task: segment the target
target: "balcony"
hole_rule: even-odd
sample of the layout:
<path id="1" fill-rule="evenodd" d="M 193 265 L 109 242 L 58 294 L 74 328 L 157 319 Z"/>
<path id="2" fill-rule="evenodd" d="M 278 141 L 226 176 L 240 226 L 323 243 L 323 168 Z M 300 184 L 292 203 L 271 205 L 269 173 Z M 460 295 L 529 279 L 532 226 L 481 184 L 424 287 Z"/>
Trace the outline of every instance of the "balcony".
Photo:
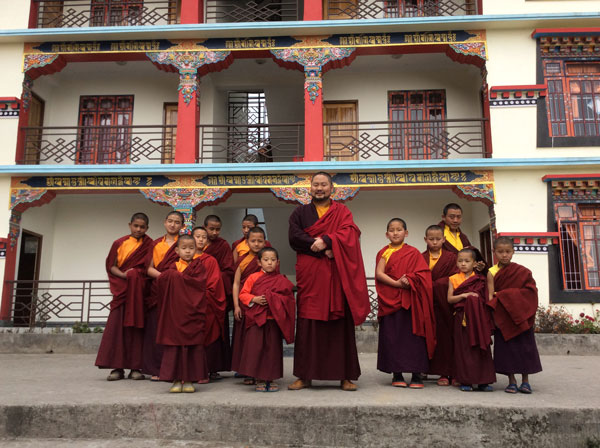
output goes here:
<path id="1" fill-rule="evenodd" d="M 37 9 L 36 28 L 64 28 L 110 26 L 129 26 L 174 24 L 179 22 L 178 5 L 178 0 L 70 0 L 58 1 L 34 0 L 32 7 Z"/>
<path id="2" fill-rule="evenodd" d="M 374 19 L 408 17 L 458 16 L 481 14 L 479 2 L 475 0 L 397 0 L 393 1 L 383 0 L 326 0 L 324 7 L 324 18 L 329 20 L 344 19 Z"/>
<path id="3" fill-rule="evenodd" d="M 290 21 L 303 20 L 299 14 L 298 0 L 272 0 L 242 1 L 230 0 L 226 1 L 216 0 L 209 0 L 206 2 L 205 21 L 207 23 L 259 22 L 269 22 Z"/>
<path id="4" fill-rule="evenodd" d="M 324 159 L 329 160 L 349 161 L 366 159 L 401 160 L 420 160 L 462 158 L 486 158 L 491 156 L 485 141 L 485 127 L 487 120 L 478 118 L 476 119 L 460 119 L 401 121 L 354 122 L 324 123 Z"/>

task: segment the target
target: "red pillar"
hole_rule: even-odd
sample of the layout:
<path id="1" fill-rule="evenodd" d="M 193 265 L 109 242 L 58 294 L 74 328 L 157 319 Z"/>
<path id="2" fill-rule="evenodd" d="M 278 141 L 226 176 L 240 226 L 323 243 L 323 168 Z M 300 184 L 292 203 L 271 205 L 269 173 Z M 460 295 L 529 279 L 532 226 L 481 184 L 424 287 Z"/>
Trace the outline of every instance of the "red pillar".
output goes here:
<path id="1" fill-rule="evenodd" d="M 304 14 L 303 21 L 312 21 L 323 20 L 323 0 L 304 0 Z"/>
<path id="2" fill-rule="evenodd" d="M 32 29 L 38 27 L 39 4 L 40 3 L 33 1 L 35 0 L 31 0 L 30 3 L 30 11 L 28 24 L 28 28 Z"/>
<path id="3" fill-rule="evenodd" d="M 199 136 L 197 126 L 199 122 L 199 115 L 200 111 L 197 97 L 198 91 L 195 70 L 193 74 L 189 73 L 181 76 L 181 80 L 179 92 L 177 122 L 177 135 L 176 140 L 175 163 L 196 163 L 198 157 L 199 145 Z"/>
<path id="4" fill-rule="evenodd" d="M 21 213 L 13 210 L 10 217 L 8 238 L 4 238 L 0 239 L 0 243 L 4 244 L 6 252 L 3 287 L 0 305 L 0 322 L 10 323 L 11 319 L 12 297 L 12 285 L 5 282 L 15 280 L 17 252 L 20 230 Z"/>
<path id="5" fill-rule="evenodd" d="M 322 161 L 324 153 L 323 139 L 323 114 L 321 81 L 319 76 L 318 82 L 313 78 L 310 82 L 307 78 L 304 91 L 305 109 L 305 142 L 304 161 Z M 307 89 L 307 86 L 313 88 L 318 84 L 317 96 L 315 97 L 315 92 Z"/>
<path id="6" fill-rule="evenodd" d="M 196 24 L 203 23 L 204 4 L 203 0 L 181 0 L 181 9 L 180 24 Z"/>

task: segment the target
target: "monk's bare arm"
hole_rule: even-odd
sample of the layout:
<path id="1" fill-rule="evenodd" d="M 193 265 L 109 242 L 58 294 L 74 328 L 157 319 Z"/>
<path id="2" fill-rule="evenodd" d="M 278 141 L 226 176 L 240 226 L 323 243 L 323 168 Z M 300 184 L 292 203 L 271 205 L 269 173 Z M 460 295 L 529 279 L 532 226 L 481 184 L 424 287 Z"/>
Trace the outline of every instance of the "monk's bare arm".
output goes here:
<path id="1" fill-rule="evenodd" d="M 232 255 L 234 264 L 237 263 L 238 257 L 239 259 L 238 253 L 236 249 L 234 249 Z"/>
<path id="2" fill-rule="evenodd" d="M 120 278 L 125 279 L 127 278 L 127 276 L 126 272 L 121 271 L 117 265 L 117 260 L 116 258 L 112 267 L 111 265 L 110 271 L 112 274 Z"/>
<path id="3" fill-rule="evenodd" d="M 159 277 L 161 273 L 161 272 L 157 270 L 154 266 L 154 264 L 153 260 L 152 260 L 147 270 L 147 275 L 152 278 L 154 279 Z"/>
<path id="4" fill-rule="evenodd" d="M 451 281 L 450 283 L 449 281 L 448 298 L 448 302 L 451 304 L 457 303 L 467 298 L 470 294 L 471 293 L 465 293 L 457 295 L 454 295 L 454 288 Z"/>
<path id="5" fill-rule="evenodd" d="M 376 280 L 389 286 L 400 288 L 401 284 L 400 280 L 395 280 L 385 273 L 386 260 L 383 258 L 381 258 L 378 263 L 376 267 Z"/>
<path id="6" fill-rule="evenodd" d="M 494 288 L 494 283 L 493 276 L 489 271 L 487 274 L 487 279 L 488 297 L 488 301 L 490 301 L 493 299 L 495 291 Z"/>
<path id="7" fill-rule="evenodd" d="M 239 297 L 241 277 L 241 271 L 238 266 L 234 276 L 234 280 L 232 289 L 232 293 L 234 306 L 234 316 L 236 320 L 241 320 L 242 316 L 242 312 L 239 303 Z"/>

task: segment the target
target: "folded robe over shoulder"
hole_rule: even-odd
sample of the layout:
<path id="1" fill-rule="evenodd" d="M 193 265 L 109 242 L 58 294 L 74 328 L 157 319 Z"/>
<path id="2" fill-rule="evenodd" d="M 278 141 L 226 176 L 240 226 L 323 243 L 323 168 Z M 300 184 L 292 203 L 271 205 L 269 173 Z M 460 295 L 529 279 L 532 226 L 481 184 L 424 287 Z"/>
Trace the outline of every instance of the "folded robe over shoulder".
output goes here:
<path id="1" fill-rule="evenodd" d="M 199 256 L 197 261 L 202 264 L 206 272 L 206 299 L 207 311 L 205 327 L 206 336 L 205 343 L 206 347 L 225 335 L 224 334 L 224 318 L 226 310 L 226 298 L 220 269 L 216 259 L 210 255 L 204 253 Z"/>
<path id="2" fill-rule="evenodd" d="M 427 264 L 418 250 L 410 245 L 405 244 L 402 248 L 394 252 L 386 263 L 385 273 L 396 281 L 405 274 L 410 284 L 410 289 L 396 288 L 377 281 L 376 288 L 378 295 L 378 318 L 392 314 L 402 308 L 411 310 L 413 334 L 426 338 L 428 355 L 431 360 L 434 352 L 436 343 L 434 314 L 433 309 L 433 295 L 431 273 Z M 376 265 L 388 247 L 388 245 L 379 251 L 376 257 Z"/>
<path id="3" fill-rule="evenodd" d="M 181 274 L 174 266 L 163 272 L 157 279 L 157 283 L 159 298 L 159 319 L 157 329 L 157 343 L 164 345 L 177 346 L 204 345 L 205 341 L 206 303 L 206 271 L 201 261 L 196 257 Z"/>
<path id="4" fill-rule="evenodd" d="M 175 250 L 177 246 L 176 242 L 171 245 L 158 265 L 153 267 L 160 272 L 162 272 L 166 270 L 176 262 L 179 258 Z M 148 294 L 146 294 L 144 302 L 147 309 L 154 308 L 157 304 L 158 299 L 157 294 L 156 282 L 154 280 L 150 280 L 150 290 Z M 164 237 L 160 237 L 154 241 L 154 246 L 162 241 Z"/>
<path id="5" fill-rule="evenodd" d="M 232 293 L 232 287 L 235 270 L 231 249 L 227 241 L 219 237 L 212 241 L 205 249 L 205 253 L 214 257 L 219 265 L 221 272 L 225 294 L 229 297 Z"/>
<path id="6" fill-rule="evenodd" d="M 464 249 L 465 248 L 471 246 L 471 244 L 467 236 L 459 229 L 460 234 L 459 237 L 462 243 Z M 454 253 L 458 253 L 458 249 L 453 246 L 450 242 L 446 240 L 443 244 L 443 249 Z M 437 225 L 442 228 L 443 231 L 447 225 L 442 221 L 437 224 Z"/>
<path id="7" fill-rule="evenodd" d="M 298 316 L 302 318 L 325 321 L 340 319 L 344 317 L 344 296 L 346 297 L 355 326 L 363 323 L 370 311 L 370 306 L 363 260 L 360 244 L 360 231 L 353 221 L 351 212 L 342 204 L 332 201 L 329 210 L 312 225 L 303 230 L 314 239 L 326 235 L 331 241 L 331 249 L 335 258 L 316 257 L 298 252 L 296 265 L 298 293 Z"/>
<path id="8" fill-rule="evenodd" d="M 488 294 L 486 278 L 480 274 L 475 274 L 470 277 L 454 290 L 454 295 L 459 295 L 465 293 L 471 293 L 468 298 L 454 304 L 455 310 L 463 309 L 469 338 L 469 343 L 471 347 L 478 346 L 482 350 L 487 351 L 491 343 L 491 336 L 494 328 L 491 316 L 491 310 L 487 302 L 487 298 Z"/>
<path id="9" fill-rule="evenodd" d="M 105 264 L 109 280 L 110 288 L 113 298 L 110 304 L 111 310 L 123 305 L 125 306 L 124 321 L 124 327 L 144 328 L 144 299 L 147 282 L 146 270 L 152 256 L 153 240 L 147 235 L 143 235 L 141 245 L 131 253 L 119 268 L 123 272 L 130 270 L 127 274 L 127 279 L 122 279 L 111 273 L 111 269 L 115 264 L 117 257 L 118 250 L 122 243 L 131 237 L 127 235 L 115 241 L 112 245 L 106 260 Z"/>
<path id="10" fill-rule="evenodd" d="M 252 296 L 259 296 L 264 295 L 268 302 L 268 306 L 262 306 L 255 304 L 246 311 L 246 328 L 256 325 L 260 327 L 266 324 L 268 315 L 273 317 L 277 323 L 287 343 L 294 343 L 295 317 L 295 301 L 293 293 L 293 285 L 284 275 L 275 273 L 263 274 L 254 284 L 251 291 Z"/>
<path id="11" fill-rule="evenodd" d="M 494 278 L 495 296 L 490 305 L 494 310 L 494 319 L 505 341 L 512 339 L 533 326 L 535 322 L 535 317 L 538 306 L 538 294 L 535 281 L 530 270 L 516 263 L 509 263 L 508 265 L 500 269 Z"/>

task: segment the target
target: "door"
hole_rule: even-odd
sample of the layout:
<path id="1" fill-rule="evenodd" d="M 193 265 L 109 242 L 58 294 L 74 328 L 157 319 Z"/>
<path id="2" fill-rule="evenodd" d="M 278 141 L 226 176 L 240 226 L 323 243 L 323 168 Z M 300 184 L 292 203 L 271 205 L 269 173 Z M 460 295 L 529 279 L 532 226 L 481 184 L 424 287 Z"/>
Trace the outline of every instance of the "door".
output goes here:
<path id="1" fill-rule="evenodd" d="M 350 101 L 346 102 L 323 102 L 323 108 L 324 134 L 324 155 L 327 160 L 332 160 L 351 161 L 358 160 L 358 135 L 357 112 L 357 101 Z M 328 125 L 328 123 L 348 123 L 348 125 L 340 124 L 332 125 Z"/>
<path id="2" fill-rule="evenodd" d="M 29 129 L 27 132 L 25 142 L 25 164 L 39 164 L 41 151 L 42 129 Z M 31 128 L 41 128 L 43 125 L 43 121 L 45 104 L 43 100 L 36 95 L 32 93 L 27 125 Z"/>
<path id="3" fill-rule="evenodd" d="M 163 124 L 165 125 L 163 142 L 162 163 L 165 164 L 170 164 L 174 162 L 176 144 L 177 124 L 177 119 L 178 103 L 164 103 Z"/>
<path id="4" fill-rule="evenodd" d="M 38 28 L 58 28 L 63 26 L 63 1 L 44 1 L 39 3 L 38 18 Z"/>
<path id="5" fill-rule="evenodd" d="M 20 252 L 17 275 L 17 284 L 15 289 L 14 320 L 14 326 L 29 326 L 35 323 L 35 298 L 37 294 L 37 282 L 39 279 L 39 270 L 42 241 L 42 236 L 29 231 L 23 230 L 21 235 Z"/>
<path id="6" fill-rule="evenodd" d="M 358 18 L 358 4 L 359 0 L 324 0 L 323 11 L 324 20 L 331 20 L 354 19 Z"/>

